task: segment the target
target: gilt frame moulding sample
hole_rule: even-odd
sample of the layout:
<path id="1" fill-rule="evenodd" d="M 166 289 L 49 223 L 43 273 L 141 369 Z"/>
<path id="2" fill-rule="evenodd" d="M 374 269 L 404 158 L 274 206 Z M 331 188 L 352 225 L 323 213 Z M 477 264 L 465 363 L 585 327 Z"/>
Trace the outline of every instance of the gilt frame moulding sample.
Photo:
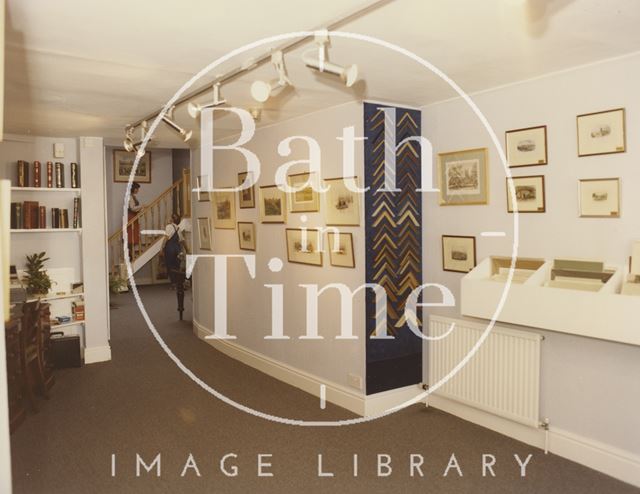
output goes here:
<path id="1" fill-rule="evenodd" d="M 364 145 L 364 185 L 370 189 L 365 194 L 365 208 L 364 221 L 366 253 L 365 258 L 366 283 L 376 283 L 385 289 L 388 297 L 386 331 L 394 339 L 372 339 L 371 335 L 382 329 L 376 326 L 376 295 L 371 289 L 366 293 L 366 395 L 422 383 L 422 340 L 411 331 L 405 319 L 405 302 L 412 291 L 422 283 L 422 196 L 417 190 L 421 182 L 421 146 L 417 140 L 409 140 L 389 153 L 385 148 L 385 135 L 395 137 L 395 146 L 406 139 L 421 136 L 421 114 L 419 110 L 394 107 L 389 105 L 364 102 L 364 131 L 366 139 Z M 377 192 L 385 185 L 385 171 L 392 173 L 387 160 L 395 160 L 395 176 L 398 192 Z M 422 318 L 422 311 L 419 306 L 415 315 L 419 325 Z"/>

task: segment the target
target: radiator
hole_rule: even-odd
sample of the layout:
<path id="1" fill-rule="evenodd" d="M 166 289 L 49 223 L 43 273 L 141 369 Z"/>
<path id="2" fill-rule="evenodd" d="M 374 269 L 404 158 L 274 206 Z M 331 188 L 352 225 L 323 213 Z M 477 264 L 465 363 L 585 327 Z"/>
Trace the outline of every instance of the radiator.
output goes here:
<path id="1" fill-rule="evenodd" d="M 531 332 L 508 329 L 495 326 L 477 352 L 460 371 L 443 385 L 434 391 L 434 394 L 534 427 L 539 426 L 540 366 L 540 355 L 542 335 Z M 464 357 L 476 343 L 486 328 L 486 324 L 480 324 L 458 319 L 430 316 L 429 321 L 429 336 L 443 336 L 455 323 L 453 331 L 441 340 L 429 341 L 429 382 L 431 387 L 449 373 Z"/>

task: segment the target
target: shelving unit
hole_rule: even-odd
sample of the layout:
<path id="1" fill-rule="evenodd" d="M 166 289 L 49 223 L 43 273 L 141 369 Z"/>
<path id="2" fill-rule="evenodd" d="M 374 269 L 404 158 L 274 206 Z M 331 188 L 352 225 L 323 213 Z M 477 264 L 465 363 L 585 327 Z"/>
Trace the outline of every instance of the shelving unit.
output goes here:
<path id="1" fill-rule="evenodd" d="M 14 186 L 10 188 L 12 192 L 55 192 L 62 193 L 60 192 L 69 193 L 73 193 L 80 194 L 82 189 L 78 188 L 59 188 L 37 187 L 18 187 Z"/>
<path id="2" fill-rule="evenodd" d="M 47 233 L 76 232 L 80 232 L 83 230 L 80 228 L 36 228 L 32 229 L 12 229 L 10 233 Z"/>
<path id="3" fill-rule="evenodd" d="M 55 295 L 27 299 L 27 302 L 35 301 L 39 300 L 44 301 L 48 301 L 61 300 L 73 298 L 79 298 L 84 296 L 84 293 L 71 293 L 73 294 Z"/>
<path id="4" fill-rule="evenodd" d="M 497 317 L 498 321 L 536 328 L 590 337 L 640 346 L 640 297 L 621 294 L 622 285 L 625 280 L 626 266 L 605 266 L 614 273 L 598 291 L 589 291 L 582 289 L 549 286 L 553 262 L 547 260 L 522 283 L 513 283 L 510 287 L 503 307 Z M 461 279 L 461 311 L 463 315 L 485 319 L 491 319 L 496 311 L 506 286 L 506 282 L 493 279 L 492 258 L 487 258 Z"/>

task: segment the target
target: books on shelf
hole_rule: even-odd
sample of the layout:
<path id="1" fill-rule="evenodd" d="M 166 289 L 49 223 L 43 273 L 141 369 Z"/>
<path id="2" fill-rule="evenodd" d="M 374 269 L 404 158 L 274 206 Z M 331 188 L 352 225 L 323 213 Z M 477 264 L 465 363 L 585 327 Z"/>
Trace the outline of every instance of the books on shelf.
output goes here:
<path id="1" fill-rule="evenodd" d="M 47 228 L 47 208 L 41 205 L 36 201 L 25 201 L 23 202 L 12 202 L 10 209 L 10 223 L 11 229 L 18 230 L 41 229 Z M 70 228 L 68 209 L 58 208 L 51 208 L 51 223 L 49 228 Z M 75 229 L 80 228 L 80 198 L 74 198 L 73 227 Z"/>
<path id="2" fill-rule="evenodd" d="M 80 186 L 80 181 L 78 164 L 76 163 L 71 163 L 70 165 L 71 181 L 71 188 L 79 188 Z"/>
<path id="3" fill-rule="evenodd" d="M 56 188 L 64 188 L 65 186 L 64 168 L 64 164 L 60 162 L 56 162 L 55 165 L 55 180 Z"/>
<path id="4" fill-rule="evenodd" d="M 18 160 L 17 165 L 17 185 L 20 187 L 29 187 L 29 163 L 22 160 Z"/>
<path id="5" fill-rule="evenodd" d="M 80 228 L 81 226 L 81 219 L 80 198 L 75 196 L 74 200 L 73 213 L 73 228 Z"/>
<path id="6" fill-rule="evenodd" d="M 85 314 L 84 301 L 80 300 L 81 301 L 76 301 L 72 302 L 72 308 L 71 306 L 73 317 L 73 319 L 77 321 L 81 321 L 85 319 Z"/>
<path id="7" fill-rule="evenodd" d="M 33 187 L 40 187 L 41 185 L 41 163 L 38 161 L 34 161 L 33 164 Z"/>
<path id="8" fill-rule="evenodd" d="M 46 163 L 47 173 L 47 188 L 53 188 L 53 162 L 49 161 Z"/>

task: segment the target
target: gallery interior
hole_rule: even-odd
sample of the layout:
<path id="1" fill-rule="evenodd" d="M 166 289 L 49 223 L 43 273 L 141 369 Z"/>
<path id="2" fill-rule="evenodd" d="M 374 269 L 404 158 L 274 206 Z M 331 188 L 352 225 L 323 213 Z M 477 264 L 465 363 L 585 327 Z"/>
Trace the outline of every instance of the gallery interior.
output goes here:
<path id="1" fill-rule="evenodd" d="M 401 0 L 178 2 L 7 1 L 3 2 L 0 125 L 0 221 L 3 333 L 0 343 L 0 492 L 328 492 L 639 492 L 640 486 L 640 198 L 633 187 L 640 183 L 640 39 L 637 34 L 640 4 L 629 0 L 453 0 L 448 2 Z"/>

